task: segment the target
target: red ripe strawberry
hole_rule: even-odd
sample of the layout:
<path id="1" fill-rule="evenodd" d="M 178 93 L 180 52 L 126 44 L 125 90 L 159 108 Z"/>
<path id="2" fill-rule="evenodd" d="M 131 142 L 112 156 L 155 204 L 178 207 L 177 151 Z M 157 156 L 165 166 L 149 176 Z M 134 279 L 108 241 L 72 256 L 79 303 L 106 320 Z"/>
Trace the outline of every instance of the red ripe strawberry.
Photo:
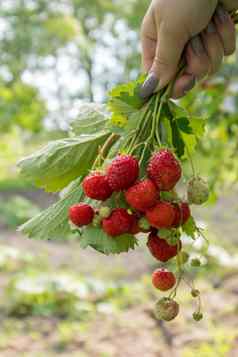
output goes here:
<path id="1" fill-rule="evenodd" d="M 146 217 L 152 226 L 156 228 L 170 228 L 172 227 L 175 216 L 175 212 L 174 207 L 171 203 L 164 201 L 165 202 L 160 201 L 162 202 L 158 202 L 155 206 L 151 208 L 146 211 Z"/>
<path id="2" fill-rule="evenodd" d="M 178 204 L 174 205 L 174 207 L 175 217 L 173 223 L 173 227 L 178 227 L 182 224 L 184 224 L 187 222 L 191 215 L 191 212 L 188 203 L 184 202 L 182 202 L 179 206 Z"/>
<path id="3" fill-rule="evenodd" d="M 81 203 L 80 203 L 69 208 L 69 219 L 76 225 L 80 227 L 86 225 L 90 224 L 93 220 L 94 216 L 94 211 L 92 207 L 87 204 Z"/>
<path id="4" fill-rule="evenodd" d="M 109 184 L 112 190 L 117 192 L 120 191 L 127 189 L 134 184 L 134 183 L 137 179 L 139 174 L 139 165 L 137 160 L 133 157 L 129 155 L 119 155 L 113 160 L 111 164 L 108 168 L 107 173 Z"/>
<path id="5" fill-rule="evenodd" d="M 163 262 L 167 262 L 170 259 L 176 256 L 178 252 L 178 245 L 176 245 L 172 246 L 167 243 L 166 240 L 162 239 L 156 235 L 152 233 L 151 233 L 148 240 L 147 245 L 152 255 L 158 260 Z M 180 251 L 182 247 L 182 245 L 181 240 L 179 243 L 180 247 Z"/>
<path id="6" fill-rule="evenodd" d="M 191 216 L 191 213 L 190 208 L 187 202 L 182 202 L 180 206 L 180 207 L 182 214 L 182 224 L 185 224 Z"/>
<path id="7" fill-rule="evenodd" d="M 177 204 L 175 204 L 174 207 L 174 212 L 175 214 L 173 223 L 172 227 L 175 227 L 176 228 L 180 226 L 182 221 L 181 218 L 181 209 L 179 205 Z"/>
<path id="8" fill-rule="evenodd" d="M 95 200 L 104 201 L 108 199 L 112 194 L 112 191 L 109 185 L 108 180 L 106 176 L 101 174 L 102 173 L 95 172 L 88 176 L 83 180 L 83 189 L 86 196 L 90 198 Z"/>
<path id="9" fill-rule="evenodd" d="M 139 226 L 139 221 L 136 215 L 131 215 L 131 221 L 132 223 L 129 233 L 135 235 L 141 232 L 141 228 Z"/>
<path id="10" fill-rule="evenodd" d="M 127 203 L 133 208 L 139 211 L 145 211 L 149 208 L 155 205 L 158 197 L 159 193 L 154 183 L 149 179 L 145 179 L 145 180 L 139 182 L 135 184 L 126 191 L 125 196 Z"/>
<path id="11" fill-rule="evenodd" d="M 105 232 L 110 236 L 115 237 L 113 236 L 118 236 L 127 233 L 129 233 L 132 225 L 133 223 L 133 219 L 131 214 L 130 216 L 126 210 L 126 209 L 121 208 L 117 208 L 112 211 L 112 212 L 110 216 L 102 221 L 102 227 Z"/>
<path id="12" fill-rule="evenodd" d="M 181 177 L 181 173 L 182 173 L 180 164 L 171 151 L 163 149 L 158 152 L 154 154 L 150 160 L 147 170 L 148 175 L 154 182 L 161 191 L 168 191 L 172 190 Z"/>
<path id="13" fill-rule="evenodd" d="M 154 271 L 152 275 L 152 282 L 154 286 L 154 287 L 162 291 L 166 291 L 171 289 L 176 283 L 176 279 L 174 274 L 166 269 L 162 268 Z"/>

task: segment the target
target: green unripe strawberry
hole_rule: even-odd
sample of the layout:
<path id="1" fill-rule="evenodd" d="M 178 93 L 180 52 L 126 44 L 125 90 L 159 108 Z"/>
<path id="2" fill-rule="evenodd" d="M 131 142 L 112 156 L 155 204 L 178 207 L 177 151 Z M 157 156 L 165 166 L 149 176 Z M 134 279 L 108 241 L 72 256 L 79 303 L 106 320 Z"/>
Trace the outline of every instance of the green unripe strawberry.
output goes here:
<path id="1" fill-rule="evenodd" d="M 179 312 L 179 306 L 177 302 L 170 298 L 166 297 L 164 297 L 157 302 L 155 308 L 155 315 L 158 320 L 170 321 L 176 318 Z"/>
<path id="2" fill-rule="evenodd" d="M 203 319 L 203 314 L 200 312 L 197 312 L 193 313 L 193 318 L 195 321 L 199 321 Z"/>
<path id="3" fill-rule="evenodd" d="M 95 215 L 95 216 L 92 222 L 93 227 L 97 228 L 98 227 L 101 225 L 102 218 L 98 215 Z"/>
<path id="4" fill-rule="evenodd" d="M 99 215 L 102 219 L 107 218 L 111 215 L 111 211 L 112 211 L 110 207 L 101 207 L 99 210 Z"/>
<path id="5" fill-rule="evenodd" d="M 197 258 L 195 258 L 190 261 L 190 265 L 193 267 L 197 267 L 201 266 L 201 261 Z"/>
<path id="6" fill-rule="evenodd" d="M 209 188 L 207 183 L 205 180 L 198 176 L 194 177 L 188 182 L 187 194 L 189 203 L 192 204 L 200 205 L 204 203 L 208 200 L 209 196 Z"/>
<path id="7" fill-rule="evenodd" d="M 196 298 L 197 297 L 200 295 L 200 291 L 197 289 L 192 289 L 191 293 L 192 297 Z"/>

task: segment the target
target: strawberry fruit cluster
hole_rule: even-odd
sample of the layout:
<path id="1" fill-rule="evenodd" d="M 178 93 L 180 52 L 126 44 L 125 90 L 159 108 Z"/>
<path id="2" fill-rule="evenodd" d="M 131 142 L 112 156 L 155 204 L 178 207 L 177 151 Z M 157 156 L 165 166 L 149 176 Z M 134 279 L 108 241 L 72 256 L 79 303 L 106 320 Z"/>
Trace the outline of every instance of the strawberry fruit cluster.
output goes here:
<path id="1" fill-rule="evenodd" d="M 183 174 L 180 163 L 172 152 L 167 149 L 161 149 L 152 155 L 147 164 L 146 177 L 140 178 L 140 166 L 138 160 L 131 155 L 117 155 L 104 171 L 94 171 L 84 178 L 82 185 L 85 197 L 97 203 L 94 209 L 92 204 L 82 202 L 69 208 L 69 217 L 72 223 L 78 227 L 91 225 L 100 229 L 111 239 L 120 239 L 125 234 L 137 235 L 139 233 L 148 233 L 147 247 L 152 256 L 158 261 L 164 263 L 177 256 L 177 262 L 179 266 L 179 276 L 177 279 L 175 274 L 164 268 L 157 269 L 152 275 L 152 282 L 155 288 L 161 291 L 173 290 L 172 294 L 176 295 L 176 290 L 181 279 L 181 265 L 188 260 L 188 254 L 182 251 L 181 228 L 188 222 L 191 217 L 190 203 L 202 204 L 207 198 L 208 193 L 205 182 L 200 178 L 193 177 L 188 184 L 187 200 L 181 200 L 178 196 L 175 187 Z M 177 303 L 170 297 L 156 304 L 156 317 L 169 321 L 176 317 L 179 310 Z M 114 204 L 107 205 L 106 201 L 110 203 L 113 195 L 115 196 Z M 116 202 L 120 196 L 120 203 Z M 166 305 L 169 312 L 166 314 Z M 119 206 L 122 201 L 123 207 Z"/>

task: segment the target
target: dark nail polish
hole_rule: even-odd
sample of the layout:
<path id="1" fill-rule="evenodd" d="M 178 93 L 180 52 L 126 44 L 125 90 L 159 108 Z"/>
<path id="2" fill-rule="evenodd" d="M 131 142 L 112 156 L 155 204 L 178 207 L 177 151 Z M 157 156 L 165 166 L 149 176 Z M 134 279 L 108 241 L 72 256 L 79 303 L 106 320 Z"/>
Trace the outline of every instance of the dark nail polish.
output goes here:
<path id="1" fill-rule="evenodd" d="M 184 94 L 185 94 L 189 91 L 195 86 L 196 82 L 196 78 L 193 76 L 192 75 L 191 79 L 184 88 Z"/>
<path id="2" fill-rule="evenodd" d="M 207 27 L 207 33 L 212 34 L 216 33 L 216 27 L 215 26 L 211 21 Z"/>
<path id="3" fill-rule="evenodd" d="M 158 85 L 159 81 L 155 74 L 152 72 L 150 73 L 149 73 L 145 81 L 141 87 L 140 91 L 140 95 L 142 99 L 146 99 L 150 97 L 153 93 Z"/>
<path id="4" fill-rule="evenodd" d="M 194 36 L 196 37 L 193 37 L 191 41 L 191 45 L 194 51 L 197 55 L 203 54 L 204 52 L 204 47 L 202 41 L 199 36 Z"/>
<path id="5" fill-rule="evenodd" d="M 219 5 L 216 11 L 216 13 L 219 19 L 222 23 L 225 23 L 229 18 L 229 16 L 225 9 L 221 6 Z"/>

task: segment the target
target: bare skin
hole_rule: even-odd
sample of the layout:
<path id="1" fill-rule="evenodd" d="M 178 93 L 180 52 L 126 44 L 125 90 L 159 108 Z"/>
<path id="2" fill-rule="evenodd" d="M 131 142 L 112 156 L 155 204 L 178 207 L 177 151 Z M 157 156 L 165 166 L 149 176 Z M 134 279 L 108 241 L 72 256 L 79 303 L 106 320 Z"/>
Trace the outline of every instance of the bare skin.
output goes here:
<path id="1" fill-rule="evenodd" d="M 174 86 L 173 97 L 178 98 L 186 94 L 189 90 L 193 88 L 197 81 L 217 72 L 225 56 L 231 55 L 235 51 L 236 41 L 235 26 L 228 12 L 234 10 L 238 9 L 238 0 L 225 0 L 221 3 L 216 0 L 152 0 L 151 4 L 144 18 L 141 30 L 143 69 L 150 74 L 142 87 L 141 95 L 146 98 L 151 95 L 154 91 L 164 87 L 173 79 L 178 70 L 178 66 L 182 56 L 184 56 L 187 64 L 184 72 L 182 76 L 178 78 Z"/>

